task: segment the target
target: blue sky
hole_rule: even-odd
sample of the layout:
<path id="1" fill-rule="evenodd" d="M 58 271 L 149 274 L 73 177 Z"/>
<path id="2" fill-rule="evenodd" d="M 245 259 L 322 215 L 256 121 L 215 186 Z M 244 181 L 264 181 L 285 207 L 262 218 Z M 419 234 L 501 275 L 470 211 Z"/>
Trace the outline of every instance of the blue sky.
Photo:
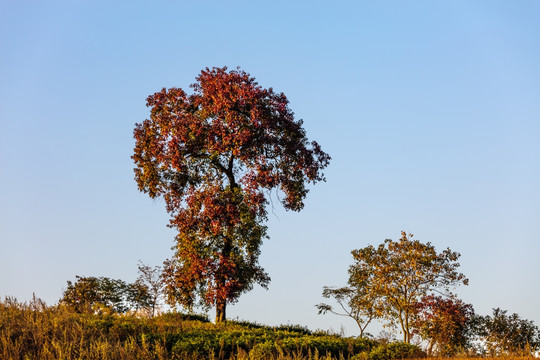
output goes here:
<path id="1" fill-rule="evenodd" d="M 131 158 L 133 125 L 149 116 L 145 98 L 164 87 L 188 87 L 202 68 L 216 66 L 243 67 L 263 85 L 285 93 L 297 118 L 302 118 L 309 138 L 316 140 L 334 158 L 326 172 L 327 182 L 312 187 L 302 213 L 286 212 L 276 204 L 268 220 L 270 239 L 263 246 L 260 261 L 272 278 L 269 291 L 256 288 L 229 310 L 229 316 L 268 324 L 299 323 L 314 328 L 339 330 L 342 325 L 350 335 L 356 333 L 354 322 L 329 315 L 318 317 L 314 305 L 322 301 L 321 292 L 323 285 L 345 285 L 351 250 L 398 237 L 402 229 L 415 234 L 415 238 L 462 253 L 461 269 L 470 279 L 470 285 L 456 290 L 463 300 L 473 304 L 478 313 L 487 314 L 497 306 L 540 324 L 540 140 L 540 3 L 536 1 L 453 1 L 265 2 L 245 1 L 157 2 L 53 1 L 0 1 L 0 272 L 0 295 L 29 299 L 33 293 L 54 304 L 74 275 L 103 276 L 134 281 L 138 259 L 155 266 L 171 255 L 174 231 L 165 227 L 169 220 L 162 200 L 154 201 L 137 191 Z"/>

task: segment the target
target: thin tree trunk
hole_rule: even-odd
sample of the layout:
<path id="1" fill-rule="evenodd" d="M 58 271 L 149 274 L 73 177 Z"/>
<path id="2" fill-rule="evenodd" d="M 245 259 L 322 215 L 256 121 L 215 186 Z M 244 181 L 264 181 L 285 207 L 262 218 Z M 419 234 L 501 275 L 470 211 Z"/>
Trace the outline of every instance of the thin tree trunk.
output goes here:
<path id="1" fill-rule="evenodd" d="M 411 338 L 409 326 L 409 312 L 408 307 L 405 311 L 405 328 L 406 338 L 405 342 L 409 344 L 411 340 Z"/>
<path id="2" fill-rule="evenodd" d="M 432 341 L 431 339 L 429 345 L 428 349 L 427 354 L 429 357 L 432 355 L 432 351 L 434 343 L 433 339 Z"/>
<path id="3" fill-rule="evenodd" d="M 403 317 L 403 311 L 401 310 L 399 311 L 399 315 L 400 325 L 402 330 L 404 342 L 407 343 L 408 343 L 408 333 L 406 330 L 406 328 Z"/>
<path id="4" fill-rule="evenodd" d="M 363 328 L 361 323 L 357 320 L 355 319 L 360 330 L 360 334 L 359 337 L 362 338 L 363 338 L 363 334 L 365 327 Z"/>

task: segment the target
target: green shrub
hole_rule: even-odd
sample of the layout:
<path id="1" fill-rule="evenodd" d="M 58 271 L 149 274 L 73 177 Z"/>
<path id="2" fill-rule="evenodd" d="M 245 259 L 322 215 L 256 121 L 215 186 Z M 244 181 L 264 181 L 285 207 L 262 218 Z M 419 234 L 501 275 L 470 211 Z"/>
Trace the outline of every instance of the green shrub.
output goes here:
<path id="1" fill-rule="evenodd" d="M 210 321 L 207 315 L 203 314 L 199 314 L 191 313 L 186 314 L 174 311 L 176 312 L 169 312 L 161 314 L 154 318 L 158 321 L 176 322 L 189 321 L 199 321 L 203 323 L 209 323 Z"/>
<path id="2" fill-rule="evenodd" d="M 384 360 L 399 359 L 418 358 L 425 357 L 425 354 L 417 346 L 401 342 L 393 342 L 395 343 L 382 344 L 373 349 L 369 354 L 369 360 Z"/>
<path id="3" fill-rule="evenodd" d="M 311 335 L 312 333 L 307 327 L 299 325 L 281 325 L 277 326 L 272 328 L 272 329 L 277 331 L 281 330 L 284 331 L 297 333 L 305 335 Z"/>
<path id="4" fill-rule="evenodd" d="M 270 341 L 266 341 L 266 342 L 259 343 L 253 346 L 253 347 L 249 352 L 249 357 L 253 359 L 264 359 L 269 358 L 275 354 L 277 353 L 277 351 L 275 343 Z"/>

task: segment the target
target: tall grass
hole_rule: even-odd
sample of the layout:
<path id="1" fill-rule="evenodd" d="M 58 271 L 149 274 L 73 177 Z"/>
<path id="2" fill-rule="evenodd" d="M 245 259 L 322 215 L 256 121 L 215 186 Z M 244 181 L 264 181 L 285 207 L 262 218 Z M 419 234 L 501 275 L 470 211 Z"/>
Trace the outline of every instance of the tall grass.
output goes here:
<path id="1" fill-rule="evenodd" d="M 213 324 L 203 317 L 196 317 L 175 313 L 168 313 L 152 319 L 142 318 L 131 315 L 118 315 L 106 309 L 91 314 L 77 313 L 62 305 L 48 306 L 37 297 L 28 302 L 19 302 L 13 298 L 8 297 L 0 303 L 0 359 L 37 359 L 41 360 L 58 359 L 100 359 L 104 360 L 129 359 L 262 359 L 348 359 L 356 354 L 369 351 L 374 345 L 373 341 L 351 339 L 324 333 L 313 333 L 304 327 L 295 326 L 269 327 L 257 324 L 229 322 L 221 325 Z"/>
<path id="2" fill-rule="evenodd" d="M 142 359 L 156 360 L 175 359 L 215 359 L 334 360 L 381 360 L 411 358 L 420 358 L 423 354 L 417 347 L 400 343 L 381 344 L 375 341 L 347 338 L 322 332 L 313 332 L 301 326 L 286 326 L 272 327 L 246 322 L 229 322 L 218 325 L 210 323 L 205 317 L 172 313 L 166 313 L 151 319 L 128 315 L 118 315 L 104 308 L 91 314 L 80 314 L 63 305 L 49 306 L 35 296 L 30 302 L 20 302 L 8 296 L 4 301 L 0 301 L 0 359 L 5 360 L 70 360 L 79 359 L 121 360 Z M 514 360 L 534 358 L 513 356 L 504 358 Z M 454 360 L 471 359 L 463 357 Z"/>
<path id="3" fill-rule="evenodd" d="M 140 319 L 134 318 L 117 321 L 112 314 L 91 315 L 74 313 L 69 308 L 62 306 L 47 307 L 44 302 L 36 298 L 29 302 L 21 303 L 12 298 L 8 297 L 0 304 L 0 359 L 104 359 L 134 359 L 138 358 L 157 359 L 167 359 L 167 352 L 158 341 L 150 346 L 138 340 L 138 336 L 145 331 L 146 326 Z"/>

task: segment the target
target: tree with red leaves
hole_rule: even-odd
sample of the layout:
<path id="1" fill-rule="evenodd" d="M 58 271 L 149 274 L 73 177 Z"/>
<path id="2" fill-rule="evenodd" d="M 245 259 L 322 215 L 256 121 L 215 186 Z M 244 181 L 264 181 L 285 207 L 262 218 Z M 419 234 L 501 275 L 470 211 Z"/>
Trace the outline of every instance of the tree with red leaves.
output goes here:
<path id="1" fill-rule="evenodd" d="M 413 325 L 415 332 L 428 342 L 427 352 L 429 357 L 435 352 L 440 356 L 451 356 L 459 349 L 463 349 L 467 348 L 474 332 L 472 321 L 474 320 L 474 310 L 472 305 L 463 303 L 462 300 L 432 295 L 427 295 L 422 297 L 420 301 L 416 303 L 415 307 Z"/>
<path id="2" fill-rule="evenodd" d="M 226 303 L 235 302 L 241 294 L 251 289 L 255 283 L 267 288 L 270 278 L 258 263 L 261 243 L 267 236 L 265 222 L 267 215 L 266 207 L 272 190 L 280 191 L 284 208 L 299 212 L 304 206 L 303 200 L 308 192 L 307 184 L 325 180 L 322 171 L 331 159 L 315 141 L 309 142 L 300 120 L 295 120 L 285 95 L 259 86 L 253 77 L 240 69 L 229 71 L 224 67 L 203 70 L 191 86 L 194 91 L 190 96 L 180 88 L 163 89 L 147 98 L 147 106 L 151 108 L 151 118 L 135 126 L 134 135 L 136 141 L 133 158 L 136 165 L 135 178 L 141 191 L 153 198 L 162 196 L 171 215 L 170 226 L 178 230 L 174 256 L 165 262 L 164 272 L 169 303 L 191 307 L 198 301 L 203 304 L 216 307 L 216 323 L 226 320 Z"/>

